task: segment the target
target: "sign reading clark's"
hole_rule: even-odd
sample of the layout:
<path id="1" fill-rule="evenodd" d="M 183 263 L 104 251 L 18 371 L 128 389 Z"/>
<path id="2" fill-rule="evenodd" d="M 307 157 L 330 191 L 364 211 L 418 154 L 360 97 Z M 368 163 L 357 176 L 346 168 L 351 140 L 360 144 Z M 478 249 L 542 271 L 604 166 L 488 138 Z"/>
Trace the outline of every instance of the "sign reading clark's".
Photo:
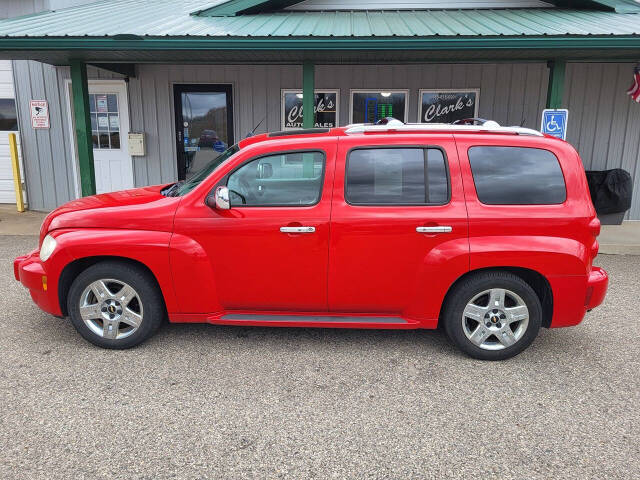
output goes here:
<path id="1" fill-rule="evenodd" d="M 315 122 L 314 127 L 319 128 L 332 128 L 338 126 L 339 112 L 339 90 L 315 90 Z M 290 90 L 282 89 L 282 130 L 294 129 L 303 127 L 303 99 L 302 90 Z"/>
<path id="2" fill-rule="evenodd" d="M 477 117 L 478 113 L 479 89 L 453 90 L 435 90 L 421 89 L 419 97 L 419 121 L 422 123 L 451 123 L 458 120 Z"/>

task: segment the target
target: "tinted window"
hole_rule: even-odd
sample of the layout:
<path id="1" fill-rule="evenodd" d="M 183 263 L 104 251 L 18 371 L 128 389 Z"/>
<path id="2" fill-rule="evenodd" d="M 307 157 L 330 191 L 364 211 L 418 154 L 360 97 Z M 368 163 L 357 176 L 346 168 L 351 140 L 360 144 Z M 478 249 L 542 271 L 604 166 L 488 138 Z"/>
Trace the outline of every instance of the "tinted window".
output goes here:
<path id="1" fill-rule="evenodd" d="M 566 198 L 566 191 L 564 179 L 558 160 L 554 154 L 546 150 L 533 148 L 513 147 L 499 147 L 479 146 L 469 148 L 469 157 L 478 198 L 484 204 L 556 204 L 563 203 Z"/>
<path id="2" fill-rule="evenodd" d="M 444 155 L 438 148 L 372 148 L 353 150 L 348 156 L 346 176 L 346 199 L 350 204 L 403 205 L 445 204 L 448 200 L 448 178 Z"/>
<path id="3" fill-rule="evenodd" d="M 324 166 L 324 155 L 320 152 L 293 152 L 262 157 L 245 164 L 230 175 L 227 185 L 230 190 L 230 200 L 232 206 L 301 206 L 313 205 L 319 201 L 322 189 Z"/>
<path id="4" fill-rule="evenodd" d="M 16 108 L 14 99 L 0 99 L 0 131 L 18 131 Z"/>

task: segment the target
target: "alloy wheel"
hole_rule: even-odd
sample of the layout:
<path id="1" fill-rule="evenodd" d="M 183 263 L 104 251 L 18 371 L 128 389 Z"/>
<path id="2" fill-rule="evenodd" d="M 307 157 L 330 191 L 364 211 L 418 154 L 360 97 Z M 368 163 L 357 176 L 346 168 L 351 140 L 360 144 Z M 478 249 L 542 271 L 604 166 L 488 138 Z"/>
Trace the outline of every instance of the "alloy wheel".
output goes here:
<path id="1" fill-rule="evenodd" d="M 80 316 L 89 329 L 98 336 L 108 339 L 123 339 L 133 334 L 140 326 L 143 320 L 143 307 L 138 293 L 128 284 L 119 280 L 111 279 L 100 279 L 89 284 L 80 296 L 79 307 Z"/>
<path id="2" fill-rule="evenodd" d="M 525 335 L 529 322 L 529 310 L 523 299 L 511 290 L 500 288 L 493 288 L 481 292 L 474 296 L 467 304 L 463 311 L 462 318 L 462 326 L 465 335 L 473 344 L 482 349 L 489 350 L 502 350 L 515 344 Z"/>

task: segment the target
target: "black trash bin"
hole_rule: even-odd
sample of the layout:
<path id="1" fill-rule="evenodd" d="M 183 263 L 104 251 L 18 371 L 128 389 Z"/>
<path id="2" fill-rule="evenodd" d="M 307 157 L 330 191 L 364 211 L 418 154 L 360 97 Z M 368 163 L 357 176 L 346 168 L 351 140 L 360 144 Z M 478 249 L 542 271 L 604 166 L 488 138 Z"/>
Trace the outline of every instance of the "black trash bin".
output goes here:
<path id="1" fill-rule="evenodd" d="M 591 198 L 599 218 L 602 224 L 609 225 L 621 224 L 626 212 L 631 206 L 633 185 L 631 175 L 626 170 L 620 169 L 614 169 L 602 171 L 586 171 Z"/>

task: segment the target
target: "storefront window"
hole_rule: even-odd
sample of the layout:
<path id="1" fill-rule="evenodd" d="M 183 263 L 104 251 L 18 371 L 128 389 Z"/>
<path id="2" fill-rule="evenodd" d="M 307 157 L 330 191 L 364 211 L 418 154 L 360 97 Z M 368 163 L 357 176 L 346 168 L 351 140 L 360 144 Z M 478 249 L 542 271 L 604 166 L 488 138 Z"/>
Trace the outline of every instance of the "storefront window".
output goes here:
<path id="1" fill-rule="evenodd" d="M 389 117 L 395 118 L 403 122 L 407 122 L 407 105 L 408 91 L 404 90 L 373 91 L 363 90 L 351 90 L 351 123 L 375 123 L 380 120 Z"/>
<path id="2" fill-rule="evenodd" d="M 315 128 L 332 128 L 338 126 L 339 112 L 339 90 L 315 90 L 315 97 L 314 111 L 315 115 Z M 282 90 L 282 130 L 287 130 L 301 128 L 303 127 L 303 97 L 302 90 Z"/>
<path id="3" fill-rule="evenodd" d="M 14 99 L 0 99 L 0 131 L 17 131 L 18 129 L 16 107 Z"/>
<path id="4" fill-rule="evenodd" d="M 120 124 L 118 102 L 117 94 L 98 93 L 89 95 L 90 112 L 92 131 L 93 148 L 98 149 L 120 149 L 120 134 L 119 130 Z"/>
<path id="5" fill-rule="evenodd" d="M 428 90 L 424 89 L 420 90 L 418 110 L 420 123 L 451 123 L 460 120 L 478 117 L 478 110 L 479 90 L 475 89 L 471 90 Z"/>

